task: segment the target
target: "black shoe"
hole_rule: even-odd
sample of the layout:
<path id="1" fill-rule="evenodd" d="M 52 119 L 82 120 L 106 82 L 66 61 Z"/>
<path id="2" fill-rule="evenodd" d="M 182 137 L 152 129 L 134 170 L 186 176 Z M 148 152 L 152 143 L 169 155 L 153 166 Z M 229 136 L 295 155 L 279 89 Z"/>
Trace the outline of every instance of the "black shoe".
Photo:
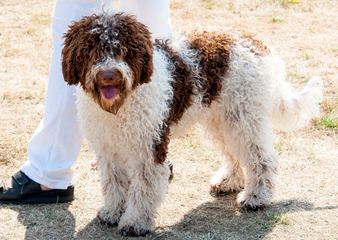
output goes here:
<path id="1" fill-rule="evenodd" d="M 69 186 L 66 190 L 54 189 L 55 190 L 42 191 L 41 185 L 32 180 L 22 172 L 20 171 L 12 176 L 12 188 L 6 188 L 5 184 L 0 185 L 0 204 L 40 204 L 57 203 L 61 203 L 70 202 L 74 200 L 74 186 Z"/>

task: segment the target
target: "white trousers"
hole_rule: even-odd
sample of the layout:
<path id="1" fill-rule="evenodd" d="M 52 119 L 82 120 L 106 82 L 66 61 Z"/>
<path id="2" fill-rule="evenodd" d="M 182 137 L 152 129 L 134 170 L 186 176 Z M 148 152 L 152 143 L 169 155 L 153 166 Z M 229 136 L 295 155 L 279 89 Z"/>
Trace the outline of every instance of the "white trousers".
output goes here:
<path id="1" fill-rule="evenodd" d="M 112 4 L 112 0 L 57 0 L 54 9 L 52 20 L 53 45 L 49 77 L 45 102 L 45 109 L 44 116 L 29 142 L 28 147 L 28 159 L 21 169 L 26 175 L 35 181 L 50 188 L 57 189 L 65 189 L 71 184 L 72 178 L 72 172 L 71 168 L 78 156 L 81 144 L 81 135 L 79 131 L 75 103 L 75 88 L 67 85 L 63 79 L 61 65 L 61 54 L 63 42 L 63 35 L 67 30 L 69 23 L 84 16 L 110 9 Z M 169 37 L 170 33 L 169 16 L 169 0 L 121 0 L 120 5 L 120 10 L 135 15 L 142 22 L 148 26 L 154 37 Z"/>

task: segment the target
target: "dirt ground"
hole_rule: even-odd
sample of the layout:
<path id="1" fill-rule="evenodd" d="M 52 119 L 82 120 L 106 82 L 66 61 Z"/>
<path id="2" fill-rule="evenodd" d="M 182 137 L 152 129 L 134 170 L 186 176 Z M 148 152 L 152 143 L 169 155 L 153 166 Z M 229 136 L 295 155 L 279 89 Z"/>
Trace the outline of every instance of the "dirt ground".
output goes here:
<path id="1" fill-rule="evenodd" d="M 232 29 L 242 29 L 253 33 L 270 46 L 276 49 L 286 62 L 288 75 L 296 87 L 303 85 L 311 76 L 320 75 L 325 81 L 325 92 L 321 116 L 305 129 L 292 133 L 276 133 L 275 145 L 280 165 L 276 194 L 272 205 L 265 210 L 256 212 L 243 212 L 235 207 L 235 195 L 214 198 L 209 193 L 209 178 L 221 163 L 221 158 L 217 150 L 205 141 L 198 127 L 182 138 L 171 142 L 169 158 L 175 164 L 175 179 L 170 185 L 167 197 L 160 209 L 156 224 L 156 231 L 145 239 L 331 239 L 338 239 L 338 78 L 338 17 L 338 2 L 334 0 L 311 1 L 301 0 L 242 0 L 238 1 L 222 0 L 171 0 L 172 25 L 175 31 L 188 31 L 194 29 L 203 29 L 221 31 L 228 31 Z M 0 9 L 0 178 L 7 178 L 20 167 L 25 160 L 27 142 L 43 114 L 44 92 L 48 75 L 51 46 L 50 17 L 53 1 L 49 0 L 1 0 Z M 76 187 L 76 200 L 70 204 L 27 206 L 10 206 L 0 205 L 0 239 L 120 239 L 115 228 L 100 225 L 95 217 L 101 201 L 98 172 L 90 169 L 90 162 L 93 157 L 84 141 L 79 159 L 74 167 L 74 183 Z"/>

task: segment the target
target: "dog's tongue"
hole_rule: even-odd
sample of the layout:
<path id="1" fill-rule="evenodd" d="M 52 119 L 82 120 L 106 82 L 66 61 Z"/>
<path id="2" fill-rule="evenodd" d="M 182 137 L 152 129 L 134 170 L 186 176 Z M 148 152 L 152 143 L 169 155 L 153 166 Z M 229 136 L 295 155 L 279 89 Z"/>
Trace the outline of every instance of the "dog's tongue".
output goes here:
<path id="1" fill-rule="evenodd" d="M 116 86 L 106 86 L 99 89 L 101 90 L 101 94 L 107 99 L 112 99 L 116 97 L 118 93 L 119 90 L 118 89 Z"/>

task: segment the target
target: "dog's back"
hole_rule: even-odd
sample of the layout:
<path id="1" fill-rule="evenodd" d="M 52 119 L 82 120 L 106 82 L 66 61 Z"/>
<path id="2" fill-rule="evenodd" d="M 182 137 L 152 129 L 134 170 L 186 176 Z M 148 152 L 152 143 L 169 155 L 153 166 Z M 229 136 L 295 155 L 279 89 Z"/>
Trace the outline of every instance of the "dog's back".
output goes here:
<path id="1" fill-rule="evenodd" d="M 322 89 L 322 82 L 320 78 L 313 78 L 301 92 L 294 91 L 292 87 L 285 79 L 285 70 L 284 63 L 274 51 L 269 49 L 264 43 L 248 33 L 234 33 L 194 32 L 187 35 L 187 37 L 176 42 L 164 41 L 157 41 L 155 47 L 165 53 L 172 65 L 170 68 L 174 79 L 172 85 L 175 93 L 179 93 L 173 99 L 171 111 L 178 109 L 179 114 L 173 114 L 175 124 L 193 103 L 201 105 L 199 109 L 207 107 L 223 98 L 231 105 L 228 106 L 229 112 L 247 100 L 265 105 L 273 121 L 274 127 L 281 130 L 289 131 L 303 127 L 314 117 L 318 115 Z M 196 113 L 196 106 L 193 111 Z"/>

